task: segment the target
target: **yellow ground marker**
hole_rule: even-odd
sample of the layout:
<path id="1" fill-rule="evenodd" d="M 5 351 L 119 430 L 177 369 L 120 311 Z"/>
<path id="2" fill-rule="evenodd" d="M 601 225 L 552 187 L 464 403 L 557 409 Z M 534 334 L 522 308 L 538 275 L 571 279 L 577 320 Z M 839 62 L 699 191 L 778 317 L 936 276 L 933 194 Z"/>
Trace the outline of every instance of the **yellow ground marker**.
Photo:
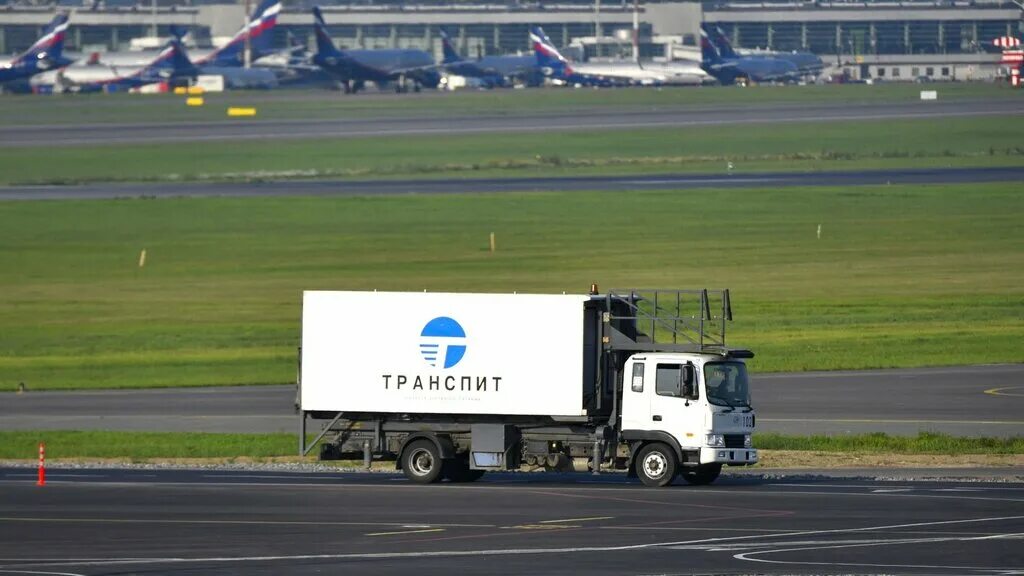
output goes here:
<path id="1" fill-rule="evenodd" d="M 226 114 L 230 117 L 251 117 L 256 116 L 256 108 L 252 107 L 229 107 Z"/>
<path id="2" fill-rule="evenodd" d="M 1020 386 L 1011 386 L 1009 387 L 994 388 L 983 391 L 985 394 L 997 396 L 1015 396 L 1019 397 L 1024 396 L 1024 393 L 1009 393 L 1006 391 L 1013 390 L 1024 390 L 1024 387 Z"/>
<path id="3" fill-rule="evenodd" d="M 202 95 L 205 91 L 203 87 L 199 86 L 193 86 L 187 88 L 187 94 L 192 95 Z"/>
<path id="4" fill-rule="evenodd" d="M 174 95 L 185 95 L 187 92 L 187 88 L 183 87 L 175 87 L 173 91 Z"/>
<path id="5" fill-rule="evenodd" d="M 186 105 L 192 107 L 196 107 L 203 106 L 205 102 L 202 97 L 190 97 L 186 99 Z"/>

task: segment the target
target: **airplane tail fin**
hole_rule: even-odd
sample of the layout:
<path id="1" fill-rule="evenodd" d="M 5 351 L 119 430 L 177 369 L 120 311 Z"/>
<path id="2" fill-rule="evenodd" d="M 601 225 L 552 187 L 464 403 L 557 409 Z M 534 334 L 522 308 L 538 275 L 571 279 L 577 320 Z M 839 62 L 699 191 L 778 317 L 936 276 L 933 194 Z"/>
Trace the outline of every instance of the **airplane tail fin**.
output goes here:
<path id="1" fill-rule="evenodd" d="M 716 25 L 711 25 L 704 22 L 701 26 L 702 30 L 706 32 L 712 45 L 718 52 L 722 58 L 729 59 L 733 59 L 738 57 L 729 40 L 723 30 Z"/>
<path id="2" fill-rule="evenodd" d="M 198 70 L 192 61 L 188 57 L 180 38 L 174 37 L 151 63 L 144 68 L 140 75 L 142 79 L 157 82 L 177 77 L 192 76 L 196 74 Z"/>
<path id="3" fill-rule="evenodd" d="M 314 6 L 312 10 L 313 11 L 317 50 L 317 54 L 322 55 L 327 55 L 339 52 L 329 34 L 319 6 Z"/>
<path id="4" fill-rule="evenodd" d="M 541 27 L 536 27 L 531 30 L 530 37 L 533 48 L 537 61 L 537 65 L 545 70 L 551 70 L 551 74 L 545 74 L 557 76 L 567 74 L 572 72 L 567 59 L 555 48 Z"/>
<path id="5" fill-rule="evenodd" d="M 203 62 L 224 66 L 240 65 L 243 63 L 246 40 L 248 36 L 252 59 L 255 60 L 272 52 L 272 30 L 276 26 L 277 16 L 281 10 L 281 0 L 263 0 L 256 8 L 246 23 L 232 38 L 228 43 L 205 58 Z"/>
<path id="6" fill-rule="evenodd" d="M 40 38 L 31 46 L 14 60 L 15 63 L 44 60 L 52 62 L 61 60 L 64 43 L 69 20 L 69 16 L 65 13 L 58 13 L 44 30 Z"/>
<path id="7" fill-rule="evenodd" d="M 450 38 L 444 29 L 440 29 L 440 35 L 442 40 L 443 54 L 443 64 L 450 64 L 462 61 L 462 58 L 451 42 Z"/>
<path id="8" fill-rule="evenodd" d="M 277 23 L 277 18 L 282 8 L 281 0 L 263 0 L 253 12 L 248 25 L 253 60 L 266 55 L 273 51 L 272 46 L 272 32 Z"/>
<path id="9" fill-rule="evenodd" d="M 702 26 L 700 35 L 701 37 L 701 47 L 702 63 L 705 65 L 711 65 L 718 64 L 721 60 L 721 56 L 716 48 L 711 41 L 707 32 Z"/>

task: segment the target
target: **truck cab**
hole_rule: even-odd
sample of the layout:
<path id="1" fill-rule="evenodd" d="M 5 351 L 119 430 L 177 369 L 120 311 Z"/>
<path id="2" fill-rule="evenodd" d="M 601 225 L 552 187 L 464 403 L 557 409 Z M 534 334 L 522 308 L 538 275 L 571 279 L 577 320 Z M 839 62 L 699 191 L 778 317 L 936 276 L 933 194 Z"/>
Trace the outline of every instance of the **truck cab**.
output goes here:
<path id="1" fill-rule="evenodd" d="M 677 473 L 692 484 L 710 483 L 717 477 L 723 465 L 752 465 L 759 458 L 751 442 L 755 416 L 751 403 L 746 366 L 743 359 L 753 355 L 745 351 L 729 351 L 722 354 L 643 353 L 628 357 L 623 370 L 621 436 L 631 447 L 631 468 L 646 485 L 666 485 Z"/>

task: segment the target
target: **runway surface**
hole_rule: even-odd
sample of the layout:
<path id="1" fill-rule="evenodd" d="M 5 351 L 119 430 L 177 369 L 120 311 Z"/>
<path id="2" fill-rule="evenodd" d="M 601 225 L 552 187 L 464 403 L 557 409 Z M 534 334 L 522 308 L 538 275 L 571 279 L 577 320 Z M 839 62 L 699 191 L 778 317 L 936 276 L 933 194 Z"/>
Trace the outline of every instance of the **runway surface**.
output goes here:
<path id="1" fill-rule="evenodd" d="M 1024 572 L 1024 484 L 950 481 L 918 482 L 812 478 L 775 479 L 725 475 L 714 486 L 649 489 L 620 475 L 496 474 L 474 484 L 413 485 L 393 474 L 103 470 L 53 471 L 46 487 L 36 487 L 32 469 L 0 469 L 0 573 L 81 575 L 120 574 L 180 575 L 261 574 L 628 574 L 1008 574 Z"/>
<path id="2" fill-rule="evenodd" d="M 275 182 L 195 182 L 79 185 L 75 186 L 22 186 L 0 187 L 0 200 L 43 200 L 193 197 L 329 196 L 420 194 L 502 193 L 512 192 L 685 190 L 707 188 L 760 188 L 802 186 L 849 186 L 903 184 L 1016 182 L 1024 180 L 1024 166 L 989 168 L 863 170 L 855 171 L 753 173 L 706 175 L 668 174 L 656 175 L 465 179 L 422 179 L 362 181 L 354 180 L 295 180 Z"/>
<path id="3" fill-rule="evenodd" d="M 882 432 L 913 435 L 922 430 L 942 432 L 960 436 L 1024 436 L 1024 365 L 996 365 L 990 366 L 868 371 L 821 372 L 753 375 L 752 392 L 759 431 L 790 434 Z M 67 392 L 34 392 L 0 395 L 0 429 L 88 429 L 227 432 L 294 432 L 298 430 L 294 386 L 264 386 L 256 387 L 190 388 L 125 391 Z"/>
<path id="4" fill-rule="evenodd" d="M 643 110 L 614 108 L 529 114 L 509 114 L 449 116 L 425 115 L 403 117 L 363 115 L 347 119 L 324 118 L 293 120 L 246 120 L 180 123 L 70 124 L 11 126 L 0 127 L 0 147 L 57 146 L 251 140 L 262 139 L 346 138 L 352 137 L 472 134 L 580 130 L 654 128 L 800 122 L 826 122 L 860 120 L 916 119 L 1024 114 L 1024 108 L 1016 101 L 987 100 L 983 101 L 886 103 L 782 104 L 718 107 L 662 107 Z"/>

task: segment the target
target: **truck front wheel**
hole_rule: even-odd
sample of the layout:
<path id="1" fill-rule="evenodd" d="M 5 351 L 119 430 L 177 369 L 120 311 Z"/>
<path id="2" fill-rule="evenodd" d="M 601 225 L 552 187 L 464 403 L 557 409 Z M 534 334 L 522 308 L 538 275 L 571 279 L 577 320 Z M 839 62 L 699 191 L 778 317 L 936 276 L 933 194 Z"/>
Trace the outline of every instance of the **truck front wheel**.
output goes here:
<path id="1" fill-rule="evenodd" d="M 644 485 L 654 487 L 662 487 L 670 485 L 676 475 L 677 467 L 677 458 L 672 448 L 662 443 L 652 443 L 642 448 L 637 455 L 635 466 L 638 477 Z"/>
<path id="2" fill-rule="evenodd" d="M 439 480 L 442 474 L 443 464 L 439 451 L 435 444 L 429 440 L 421 439 L 412 442 L 403 450 L 402 461 L 402 469 L 405 476 L 410 480 L 417 483 L 426 484 L 433 483 Z"/>
<path id="3" fill-rule="evenodd" d="M 688 484 L 695 485 L 705 485 L 714 482 L 720 474 L 722 468 L 722 464 L 708 464 L 699 466 L 693 470 L 687 470 L 682 473 L 683 478 Z"/>

